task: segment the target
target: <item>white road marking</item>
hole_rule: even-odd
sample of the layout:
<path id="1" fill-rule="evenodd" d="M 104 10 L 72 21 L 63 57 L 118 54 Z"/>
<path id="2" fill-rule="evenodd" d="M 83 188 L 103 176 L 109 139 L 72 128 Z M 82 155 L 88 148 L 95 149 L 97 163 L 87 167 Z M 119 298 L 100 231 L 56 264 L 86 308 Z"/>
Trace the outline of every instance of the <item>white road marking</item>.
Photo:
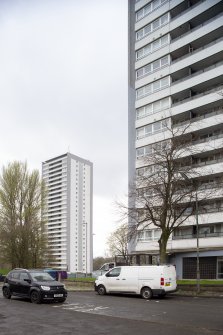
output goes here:
<path id="1" fill-rule="evenodd" d="M 71 310 L 79 312 L 88 313 L 99 313 L 104 310 L 110 308 L 106 306 L 96 306 L 92 304 L 88 304 L 72 303 L 65 303 L 67 304 L 59 305 L 54 305 L 51 307 L 57 308 L 61 308 L 65 310 Z"/>

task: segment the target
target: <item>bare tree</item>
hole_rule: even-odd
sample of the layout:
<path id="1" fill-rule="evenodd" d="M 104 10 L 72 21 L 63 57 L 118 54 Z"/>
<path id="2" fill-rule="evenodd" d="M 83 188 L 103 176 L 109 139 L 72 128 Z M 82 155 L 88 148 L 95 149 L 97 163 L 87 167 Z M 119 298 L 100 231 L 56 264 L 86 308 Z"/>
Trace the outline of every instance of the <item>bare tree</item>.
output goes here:
<path id="1" fill-rule="evenodd" d="M 114 257 L 114 256 L 119 255 L 123 256 L 124 260 L 127 261 L 128 252 L 128 248 L 129 234 L 128 235 L 129 230 L 127 225 L 125 224 L 120 225 L 115 231 L 111 233 L 107 240 L 107 243 L 110 254 Z"/>
<path id="2" fill-rule="evenodd" d="M 137 175 L 134 184 L 130 186 L 129 199 L 129 204 L 126 208 L 123 204 L 119 204 L 120 207 L 125 209 L 129 220 L 129 232 L 133 240 L 143 230 L 150 228 L 158 228 L 160 231 L 160 236 L 158 240 L 159 248 L 160 263 L 166 263 L 167 259 L 167 243 L 171 234 L 191 216 L 195 214 L 196 207 L 195 194 L 198 195 L 198 187 L 200 175 L 199 170 L 191 166 L 191 155 L 196 153 L 191 144 L 191 134 L 189 130 L 190 124 L 183 128 L 166 127 L 168 131 L 167 139 L 151 145 L 147 145 L 147 153 L 141 160 L 141 166 L 137 170 Z M 201 191 L 199 197 L 200 201 L 203 195 Z"/>
<path id="3" fill-rule="evenodd" d="M 45 200 L 45 188 L 37 170 L 29 173 L 26 164 L 19 162 L 14 162 L 3 168 L 0 178 L 0 234 L 1 256 L 1 261 L 7 264 L 11 264 L 11 267 L 38 267 L 43 265 L 47 258 L 46 235 L 44 232 L 44 223 L 41 218 L 41 210 Z"/>

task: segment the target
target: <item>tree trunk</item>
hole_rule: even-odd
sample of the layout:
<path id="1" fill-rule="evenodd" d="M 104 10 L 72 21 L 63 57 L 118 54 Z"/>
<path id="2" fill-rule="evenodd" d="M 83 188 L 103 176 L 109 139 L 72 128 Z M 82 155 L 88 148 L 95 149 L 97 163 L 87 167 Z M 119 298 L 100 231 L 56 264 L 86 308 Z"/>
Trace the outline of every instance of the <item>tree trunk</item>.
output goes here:
<path id="1" fill-rule="evenodd" d="M 164 233 L 163 232 L 158 242 L 159 244 L 159 252 L 160 260 L 160 264 L 166 264 L 167 262 L 167 253 L 166 253 L 168 238 L 169 240 L 169 235 Z"/>

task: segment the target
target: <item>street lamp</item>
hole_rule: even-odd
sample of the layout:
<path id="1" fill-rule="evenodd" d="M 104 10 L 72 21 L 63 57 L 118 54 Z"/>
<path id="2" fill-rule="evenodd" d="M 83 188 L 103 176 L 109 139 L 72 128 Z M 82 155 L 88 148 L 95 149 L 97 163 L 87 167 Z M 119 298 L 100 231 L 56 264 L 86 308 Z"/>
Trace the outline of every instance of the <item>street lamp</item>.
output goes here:
<path id="1" fill-rule="evenodd" d="M 87 222 L 83 222 L 83 226 L 84 224 L 86 226 L 85 229 L 85 270 L 86 276 L 87 278 Z"/>
<path id="2" fill-rule="evenodd" d="M 200 292 L 200 270 L 199 253 L 199 231 L 198 212 L 198 192 L 196 185 L 195 185 L 193 180 L 188 178 L 188 177 L 185 173 L 181 172 L 180 171 L 181 176 L 186 180 L 190 182 L 193 186 L 195 186 L 195 209 L 196 225 L 196 276 L 197 294 L 201 293 Z"/>
<path id="3" fill-rule="evenodd" d="M 199 255 L 199 233 L 198 216 L 198 202 L 197 189 L 196 187 L 195 200 L 195 207 L 196 225 L 196 234 L 197 248 L 196 252 L 197 256 L 196 273 L 197 283 L 197 294 L 201 293 L 200 292 L 200 272 Z"/>

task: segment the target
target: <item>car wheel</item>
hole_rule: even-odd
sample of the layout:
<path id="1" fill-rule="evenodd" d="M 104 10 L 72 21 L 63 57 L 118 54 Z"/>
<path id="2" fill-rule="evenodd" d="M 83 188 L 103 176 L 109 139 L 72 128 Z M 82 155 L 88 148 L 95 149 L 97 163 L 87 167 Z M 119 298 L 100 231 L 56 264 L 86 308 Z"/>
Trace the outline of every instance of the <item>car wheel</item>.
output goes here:
<path id="1" fill-rule="evenodd" d="M 10 299 L 11 297 L 11 293 L 8 287 L 4 287 L 3 290 L 3 295 L 6 299 Z"/>
<path id="2" fill-rule="evenodd" d="M 149 287 L 145 287 L 141 290 L 141 294 L 142 298 L 147 299 L 151 299 L 153 295 L 152 291 Z"/>
<path id="3" fill-rule="evenodd" d="M 34 290 L 34 291 L 31 292 L 30 297 L 32 303 L 38 304 L 42 301 L 41 300 L 39 292 Z"/>
<path id="4" fill-rule="evenodd" d="M 98 294 L 101 295 L 105 295 L 106 294 L 106 290 L 104 286 L 103 285 L 99 285 L 97 289 Z"/>

